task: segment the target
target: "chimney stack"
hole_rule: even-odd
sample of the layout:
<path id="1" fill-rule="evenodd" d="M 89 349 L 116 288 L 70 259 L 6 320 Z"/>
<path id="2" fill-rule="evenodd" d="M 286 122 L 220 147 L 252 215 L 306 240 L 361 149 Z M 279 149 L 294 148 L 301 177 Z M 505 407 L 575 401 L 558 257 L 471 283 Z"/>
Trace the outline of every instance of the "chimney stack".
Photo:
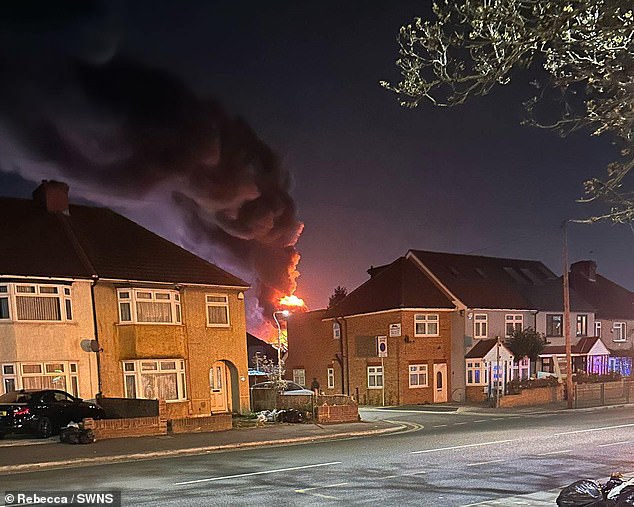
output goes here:
<path id="1" fill-rule="evenodd" d="M 581 277 L 588 281 L 592 282 L 596 282 L 596 273 L 597 265 L 595 261 L 589 260 L 575 262 L 571 266 L 571 273 L 573 277 Z"/>
<path id="2" fill-rule="evenodd" d="M 58 213 L 69 214 L 69 204 L 68 197 L 69 187 L 66 183 L 53 180 L 43 180 L 39 186 L 32 193 L 33 199 L 36 204 L 41 207 L 52 213 Z"/>

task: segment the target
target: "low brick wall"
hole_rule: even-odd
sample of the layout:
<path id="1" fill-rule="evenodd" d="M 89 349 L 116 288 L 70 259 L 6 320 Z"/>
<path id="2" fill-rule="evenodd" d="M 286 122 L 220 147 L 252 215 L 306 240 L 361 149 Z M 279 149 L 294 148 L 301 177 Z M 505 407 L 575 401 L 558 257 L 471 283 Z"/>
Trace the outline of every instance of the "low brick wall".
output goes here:
<path id="1" fill-rule="evenodd" d="M 564 385 L 559 386 L 534 388 L 532 389 L 523 389 L 520 394 L 510 394 L 502 396 L 499 401 L 499 407 L 512 407 L 538 405 L 543 405 L 558 402 L 564 400 Z"/>
<path id="2" fill-rule="evenodd" d="M 316 407 L 316 419 L 318 424 L 328 424 L 352 422 L 359 422 L 358 406 L 356 404 L 340 405 L 332 405 L 324 404 Z"/>
<path id="3" fill-rule="evenodd" d="M 467 402 L 480 403 L 487 399 L 487 394 L 485 390 L 484 386 L 467 386 L 465 390 L 466 394 L 466 398 Z"/>
<path id="4" fill-rule="evenodd" d="M 232 416 L 229 414 L 219 414 L 207 416 L 177 419 L 173 419 L 168 422 L 168 426 L 171 433 L 191 433 L 208 432 L 228 430 L 232 428 Z"/>
<path id="5" fill-rule="evenodd" d="M 92 429 L 97 440 L 113 438 L 129 437 L 163 435 L 167 435 L 167 421 L 158 417 L 143 417 L 139 418 L 111 419 L 93 420 L 95 419 L 83 419 L 85 429 Z"/>

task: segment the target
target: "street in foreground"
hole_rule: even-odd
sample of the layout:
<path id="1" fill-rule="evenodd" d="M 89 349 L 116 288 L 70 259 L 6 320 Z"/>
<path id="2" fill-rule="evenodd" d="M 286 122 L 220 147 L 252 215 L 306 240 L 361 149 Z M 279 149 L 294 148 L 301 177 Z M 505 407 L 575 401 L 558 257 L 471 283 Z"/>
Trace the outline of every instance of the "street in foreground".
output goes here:
<path id="1" fill-rule="evenodd" d="M 408 429 L 396 434 L 281 447 L 265 447 L 252 450 L 44 471 L 1 476 L 2 490 L 63 490 L 76 489 L 123 490 L 123 505 L 251 505 L 274 502 L 278 505 L 376 504 L 383 505 L 529 505 L 553 505 L 560 488 L 580 478 L 606 478 L 612 471 L 634 474 L 634 406 L 584 411 L 539 412 L 518 414 L 482 413 L 443 413 L 400 410 L 376 410 L 364 412 L 364 417 L 402 422 Z"/>

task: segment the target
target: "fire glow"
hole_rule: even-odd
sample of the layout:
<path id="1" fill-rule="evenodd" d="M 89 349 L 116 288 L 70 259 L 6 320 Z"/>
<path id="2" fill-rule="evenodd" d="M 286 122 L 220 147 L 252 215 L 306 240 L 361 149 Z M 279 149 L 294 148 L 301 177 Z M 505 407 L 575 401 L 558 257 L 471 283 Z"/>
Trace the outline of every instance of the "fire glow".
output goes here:
<path id="1" fill-rule="evenodd" d="M 296 307 L 304 309 L 307 309 L 304 300 L 294 295 L 290 295 L 282 297 L 279 301 L 279 304 L 284 307 Z"/>

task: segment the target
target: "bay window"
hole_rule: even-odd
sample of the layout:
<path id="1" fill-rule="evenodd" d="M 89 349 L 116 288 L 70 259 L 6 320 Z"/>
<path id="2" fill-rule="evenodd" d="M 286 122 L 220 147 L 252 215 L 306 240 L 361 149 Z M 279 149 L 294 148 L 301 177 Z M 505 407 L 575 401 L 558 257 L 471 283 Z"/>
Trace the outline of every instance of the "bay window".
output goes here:
<path id="1" fill-rule="evenodd" d="M 142 359 L 123 362 L 124 385 L 126 398 L 157 399 L 168 401 L 178 401 L 186 399 L 185 360 L 177 359 Z"/>
<path id="2" fill-rule="evenodd" d="M 37 362 L 28 362 L 8 363 L 2 364 L 2 385 L 5 392 L 21 389 L 57 389 L 69 392 L 75 397 L 79 397 L 78 367 L 77 363 L 65 361 L 52 361 L 43 363 Z"/>

